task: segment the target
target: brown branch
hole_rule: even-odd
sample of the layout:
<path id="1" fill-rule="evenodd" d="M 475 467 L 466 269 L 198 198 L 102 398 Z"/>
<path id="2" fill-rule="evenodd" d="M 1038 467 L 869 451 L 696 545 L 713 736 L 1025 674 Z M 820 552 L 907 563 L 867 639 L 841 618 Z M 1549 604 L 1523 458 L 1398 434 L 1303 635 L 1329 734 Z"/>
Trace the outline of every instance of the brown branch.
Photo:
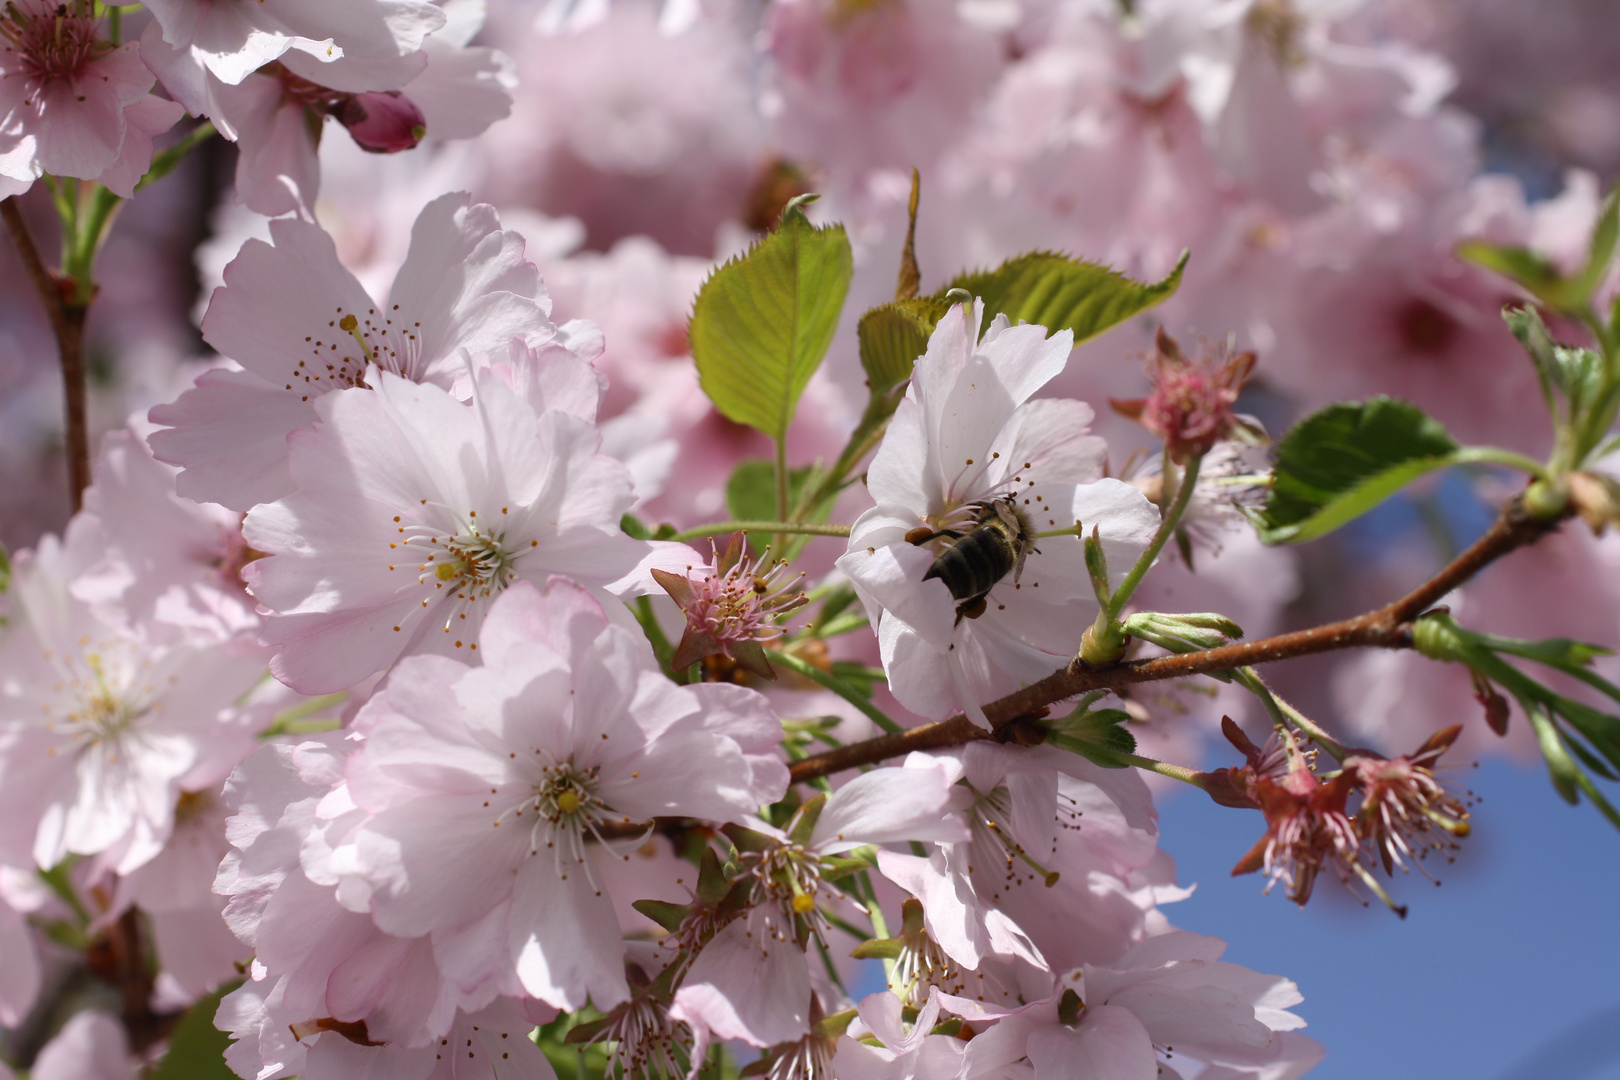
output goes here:
<path id="1" fill-rule="evenodd" d="M 43 303 L 57 341 L 64 384 L 66 454 L 69 467 L 71 506 L 76 513 L 81 507 L 83 490 L 90 484 L 90 460 L 86 400 L 86 383 L 83 353 L 83 332 L 88 306 L 64 299 L 63 283 L 45 267 L 24 222 L 15 197 L 0 200 L 0 214 L 31 280 Z"/>
<path id="2" fill-rule="evenodd" d="M 1016 718 L 1029 716 L 1054 703 L 1093 690 L 1119 688 L 1138 683 L 1193 676 L 1350 647 L 1409 647 L 1411 620 L 1497 558 L 1533 542 L 1559 524 L 1530 518 L 1515 498 L 1482 537 L 1414 591 L 1381 608 L 1350 619 L 1249 642 L 1096 668 L 1077 661 L 1039 681 L 983 707 L 997 733 Z M 801 782 L 916 751 L 942 748 L 996 736 L 960 715 L 940 722 L 927 724 L 893 735 L 885 735 L 801 759 L 790 766 L 792 780 Z"/>

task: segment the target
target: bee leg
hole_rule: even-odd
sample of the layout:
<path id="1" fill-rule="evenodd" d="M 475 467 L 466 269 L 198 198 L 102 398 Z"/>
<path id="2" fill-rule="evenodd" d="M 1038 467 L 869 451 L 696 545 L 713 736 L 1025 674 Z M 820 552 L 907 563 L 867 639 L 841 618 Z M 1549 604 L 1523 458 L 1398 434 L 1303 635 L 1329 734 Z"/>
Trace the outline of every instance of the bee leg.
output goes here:
<path id="1" fill-rule="evenodd" d="M 958 621 L 963 617 L 970 619 L 977 619 L 987 610 L 987 601 L 985 597 L 981 596 L 959 606 L 957 610 Z"/>
<path id="2" fill-rule="evenodd" d="M 924 525 L 907 531 L 903 537 L 906 542 L 915 545 L 921 545 L 943 534 Z"/>

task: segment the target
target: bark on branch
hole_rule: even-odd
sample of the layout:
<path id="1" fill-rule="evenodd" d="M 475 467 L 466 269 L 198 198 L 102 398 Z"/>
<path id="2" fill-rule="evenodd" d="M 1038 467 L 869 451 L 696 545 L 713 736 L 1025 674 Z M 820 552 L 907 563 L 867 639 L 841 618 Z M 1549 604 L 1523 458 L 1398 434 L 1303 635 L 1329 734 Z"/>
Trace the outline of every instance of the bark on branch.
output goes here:
<path id="1" fill-rule="evenodd" d="M 71 505 L 75 513 L 81 508 L 83 492 L 90 482 L 90 458 L 86 403 L 86 382 L 83 351 L 83 330 L 88 307 L 64 298 L 62 283 L 44 264 L 23 219 L 15 197 L 0 200 L 0 215 L 29 276 L 45 308 L 57 341 L 64 386 L 66 454 L 69 467 Z"/>
<path id="2" fill-rule="evenodd" d="M 1036 714 L 1040 709 L 1091 690 L 1116 689 L 1134 684 L 1218 672 L 1282 659 L 1354 647 L 1409 648 L 1411 621 L 1496 559 L 1532 542 L 1556 528 L 1559 522 L 1531 519 L 1517 498 L 1508 504 L 1483 536 L 1422 585 L 1388 605 L 1353 618 L 1305 630 L 1200 651 L 1094 668 L 1078 661 L 983 708 L 995 731 L 983 730 L 962 715 L 806 757 L 789 765 L 793 782 L 806 781 L 921 750 L 933 750 L 993 737 L 1012 720 Z"/>

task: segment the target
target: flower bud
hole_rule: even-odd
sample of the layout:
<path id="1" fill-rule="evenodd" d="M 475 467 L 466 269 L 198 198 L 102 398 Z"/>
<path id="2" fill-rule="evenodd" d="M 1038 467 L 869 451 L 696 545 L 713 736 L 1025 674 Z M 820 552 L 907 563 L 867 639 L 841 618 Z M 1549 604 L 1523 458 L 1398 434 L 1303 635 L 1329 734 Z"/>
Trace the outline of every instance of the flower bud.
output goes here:
<path id="1" fill-rule="evenodd" d="M 375 153 L 394 153 L 415 148 L 426 133 L 425 117 L 415 103 L 398 91 L 359 93 L 346 98 L 331 113 L 348 129 L 355 142 L 364 150 Z"/>
<path id="2" fill-rule="evenodd" d="M 1151 642 L 1175 654 L 1219 647 L 1243 636 L 1243 631 L 1235 622 L 1217 613 L 1175 613 L 1138 612 L 1127 617 L 1124 625 L 1126 634 Z"/>

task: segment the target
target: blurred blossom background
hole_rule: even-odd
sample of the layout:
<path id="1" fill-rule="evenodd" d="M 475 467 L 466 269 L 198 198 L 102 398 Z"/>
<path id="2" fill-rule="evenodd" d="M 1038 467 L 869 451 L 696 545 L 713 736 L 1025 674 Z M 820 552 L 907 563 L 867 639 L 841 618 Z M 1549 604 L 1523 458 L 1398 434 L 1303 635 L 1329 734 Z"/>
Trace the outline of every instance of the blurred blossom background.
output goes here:
<path id="1" fill-rule="evenodd" d="M 1182 290 L 1159 310 L 1085 345 L 1044 394 L 1090 400 L 1122 474 L 1145 433 L 1106 410 L 1106 398 L 1140 397 L 1154 328 L 1258 352 L 1259 368 L 1241 403 L 1274 433 L 1327 401 L 1385 393 L 1413 400 L 1463 438 L 1545 453 L 1550 438 L 1530 367 L 1497 314 L 1510 289 L 1452 254 L 1470 236 L 1530 246 L 1566 268 L 1580 262 L 1601 193 L 1620 171 L 1620 37 L 1613 0 L 553 0 L 491 0 L 476 43 L 501 50 L 517 78 L 512 113 L 474 140 L 425 142 L 415 154 L 369 155 L 327 124 L 317 216 L 360 281 L 382 290 L 404 258 L 414 215 L 441 192 L 465 189 L 524 236 L 554 300 L 553 319 L 592 318 L 605 334 L 605 448 L 632 467 L 643 518 L 690 526 L 725 514 L 724 483 L 738 458 L 770 456 L 766 439 L 719 416 L 699 389 L 685 334 L 693 296 L 711 269 L 770 226 L 793 195 L 821 192 L 811 216 L 848 225 L 857 263 L 846 323 L 788 435 L 792 463 L 836 455 L 865 401 L 852 321 L 892 293 L 913 166 L 922 175 L 917 247 L 924 288 L 1038 246 L 1098 260 L 1143 280 L 1163 277 L 1191 249 Z M 1278 668 L 1280 688 L 1350 741 L 1401 754 L 1443 724 L 1464 722 L 1457 779 L 1486 797 L 1458 863 L 1398 884 L 1411 918 L 1353 905 L 1326 882 L 1305 912 L 1227 872 L 1250 845 L 1253 822 L 1180 791 L 1163 801 L 1163 843 L 1198 892 L 1167 912 L 1183 927 L 1226 937 L 1245 962 L 1298 980 L 1311 1033 L 1330 1047 L 1318 1077 L 1620 1078 L 1620 939 L 1611 926 L 1620 873 L 1612 831 L 1589 807 L 1567 808 L 1550 793 L 1522 716 L 1500 740 L 1479 723 L 1466 676 L 1407 651 L 1314 658 Z M 172 397 L 213 362 L 196 326 L 209 294 L 245 238 L 268 235 L 267 220 L 235 202 L 236 146 L 214 139 L 121 212 L 105 249 L 89 324 L 92 427 L 102 433 Z M 1338 535 L 1299 549 L 1263 549 L 1249 532 L 1229 532 L 1219 556 L 1152 578 L 1140 606 L 1230 612 L 1252 637 L 1354 614 L 1407 590 L 1485 529 L 1506 479 L 1486 470 L 1422 486 Z M 14 551 L 67 523 L 59 380 L 49 326 L 10 245 L 0 244 L 0 542 Z M 1491 569 L 1450 602 L 1482 630 L 1620 645 L 1620 540 L 1573 527 Z M 1137 734 L 1148 754 L 1213 767 L 1234 762 L 1211 740 L 1223 711 L 1244 717 L 1241 700 L 1168 694 L 1142 700 Z M 23 207 L 46 251 L 56 228 L 47 191 L 37 184 Z"/>

